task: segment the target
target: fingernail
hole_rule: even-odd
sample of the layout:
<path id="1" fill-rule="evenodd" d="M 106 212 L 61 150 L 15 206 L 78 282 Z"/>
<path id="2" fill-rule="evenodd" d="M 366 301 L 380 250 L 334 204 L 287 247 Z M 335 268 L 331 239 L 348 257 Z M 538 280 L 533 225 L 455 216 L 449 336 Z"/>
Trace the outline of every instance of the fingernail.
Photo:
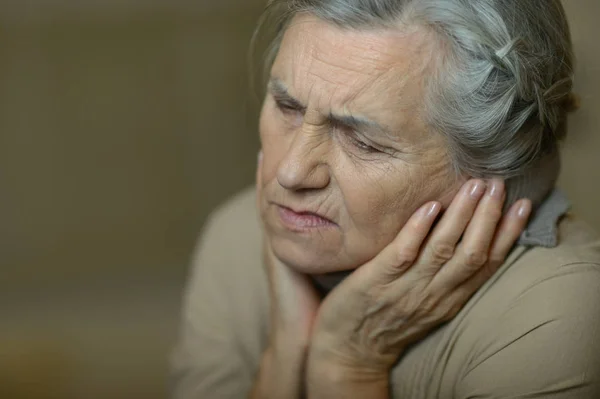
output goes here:
<path id="1" fill-rule="evenodd" d="M 426 208 L 426 213 L 425 217 L 428 218 L 435 216 L 436 216 L 439 211 L 441 207 L 441 204 L 437 202 L 436 202 L 427 207 Z"/>
<path id="2" fill-rule="evenodd" d="M 475 199 L 479 199 L 485 192 L 486 188 L 486 186 L 485 182 L 476 180 L 472 183 L 469 191 L 469 195 L 473 198 Z"/>
<path id="3" fill-rule="evenodd" d="M 498 179 L 494 179 L 490 188 L 489 192 L 489 196 L 498 199 L 502 199 L 502 198 L 504 194 L 504 183 L 502 180 Z"/>
<path id="4" fill-rule="evenodd" d="M 257 159 L 258 157 L 258 163 L 260 163 L 262 161 L 263 157 L 263 151 L 261 151 L 263 150 L 259 151 L 258 155 Z"/>
<path id="5" fill-rule="evenodd" d="M 528 218 L 531 212 L 532 208 L 530 201 L 526 200 L 524 200 L 520 206 L 518 210 L 517 215 L 519 218 L 524 218 L 522 219 Z"/>

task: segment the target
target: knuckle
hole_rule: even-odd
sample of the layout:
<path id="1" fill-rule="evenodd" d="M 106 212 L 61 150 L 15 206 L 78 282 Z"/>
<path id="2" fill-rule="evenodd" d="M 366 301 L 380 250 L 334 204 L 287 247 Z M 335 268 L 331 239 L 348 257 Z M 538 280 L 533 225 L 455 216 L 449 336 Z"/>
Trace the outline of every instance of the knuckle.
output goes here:
<path id="1" fill-rule="evenodd" d="M 446 307 L 443 312 L 442 319 L 444 321 L 449 321 L 455 318 L 462 308 L 463 307 L 458 304 L 453 304 Z"/>
<path id="2" fill-rule="evenodd" d="M 493 269 L 503 264 L 505 260 L 504 256 L 500 254 L 493 254 L 492 256 L 491 254 L 487 262 L 489 264 L 491 269 Z"/>
<path id="3" fill-rule="evenodd" d="M 462 309 L 459 305 L 454 303 L 450 303 L 446 301 L 438 301 L 431 309 L 426 312 L 422 312 L 421 315 L 422 318 L 428 320 L 429 324 L 435 325 L 452 320 L 458 313 Z"/>
<path id="4" fill-rule="evenodd" d="M 421 303 L 421 312 L 424 314 L 431 314 L 435 312 L 438 308 L 439 306 L 439 299 L 432 296 L 426 296 Z"/>
<path id="5" fill-rule="evenodd" d="M 482 280 L 477 289 L 486 282 L 489 278 L 493 276 L 499 268 L 499 267 L 501 263 L 497 263 L 495 264 L 488 261 L 482 268 Z"/>
<path id="6" fill-rule="evenodd" d="M 403 268 L 408 267 L 413 264 L 416 259 L 418 255 L 417 250 L 410 248 L 402 248 L 395 252 L 395 266 L 399 268 Z"/>
<path id="7" fill-rule="evenodd" d="M 472 251 L 468 250 L 465 254 L 465 266 L 474 269 L 478 269 L 485 265 L 488 259 L 487 255 L 483 252 L 479 251 Z"/>
<path id="8" fill-rule="evenodd" d="M 429 303 L 428 295 L 422 284 L 417 283 L 407 291 L 404 297 L 405 301 L 405 309 L 407 309 L 409 314 L 413 314 L 420 313 L 424 308 L 426 303 Z"/>
<path id="9" fill-rule="evenodd" d="M 491 220 L 499 221 L 502 217 L 503 213 L 501 207 L 497 206 L 492 206 L 487 209 L 485 213 L 487 218 Z"/>
<path id="10" fill-rule="evenodd" d="M 413 319 L 419 316 L 422 312 L 422 311 L 419 305 L 420 302 L 415 298 L 412 299 L 406 302 L 405 306 L 402 313 L 404 314 L 406 318 L 411 319 Z"/>
<path id="11" fill-rule="evenodd" d="M 432 243 L 431 251 L 431 255 L 433 262 L 440 264 L 446 263 L 448 261 L 454 256 L 455 248 L 451 245 L 446 243 L 440 242 Z"/>

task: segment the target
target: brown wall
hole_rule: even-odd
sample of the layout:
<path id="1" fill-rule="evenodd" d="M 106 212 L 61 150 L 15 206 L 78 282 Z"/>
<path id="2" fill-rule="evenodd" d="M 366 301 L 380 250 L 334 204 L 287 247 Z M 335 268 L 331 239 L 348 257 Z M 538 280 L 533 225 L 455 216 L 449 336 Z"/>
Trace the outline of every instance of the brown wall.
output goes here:
<path id="1" fill-rule="evenodd" d="M 24 398 L 149 399 L 165 397 L 167 356 L 175 338 L 181 292 L 191 251 L 206 215 L 222 200 L 253 181 L 258 142 L 245 69 L 247 44 L 260 8 L 247 3 L 243 6 L 207 11 L 203 7 L 172 6 L 135 12 L 119 6 L 98 9 L 54 9 L 44 14 L 17 9 L 9 19 L 0 5 L 0 315 L 0 398 Z"/>
<path id="2" fill-rule="evenodd" d="M 0 174 L 2 193 L 0 205 L 0 251 L 5 272 L 29 278 L 46 278 L 66 273 L 71 276 L 129 268 L 136 272 L 174 266 L 182 269 L 197 233 L 207 213 L 221 200 L 251 181 L 258 143 L 248 104 L 247 75 L 244 69 L 248 40 L 258 12 L 255 8 L 241 12 L 184 15 L 159 13 L 125 18 L 108 15 L 102 18 L 70 19 L 5 27 L 0 44 Z"/>
<path id="3" fill-rule="evenodd" d="M 0 373 L 18 370 L 9 359 L 20 359 L 26 374 L 52 369 L 54 389 L 66 392 L 62 397 L 163 398 L 166 354 L 174 338 L 180 290 L 194 240 L 209 211 L 226 197 L 252 182 L 257 149 L 256 114 L 248 90 L 245 60 L 248 40 L 263 0 L 218 2 L 214 1 L 60 1 L 36 8 L 33 2 L 3 2 L 0 6 L 0 310 L 0 347 L 12 348 L 7 354 L 0 349 Z M 600 160 L 600 50 L 597 22 L 600 6 L 597 0 L 566 0 L 579 62 L 576 90 L 583 98 L 583 107 L 572 119 L 571 134 L 565 148 L 564 172 L 561 183 L 571 197 L 578 212 L 600 229 Z M 37 355 L 44 357 L 38 361 L 26 360 Z"/>
<path id="4" fill-rule="evenodd" d="M 600 74 L 600 29 L 597 22 L 600 15 L 600 3 L 596 0 L 563 0 L 570 21 L 574 44 L 578 62 L 576 73 L 576 79 L 575 90 L 582 99 L 582 108 L 570 119 L 570 135 L 563 150 L 563 172 L 559 184 L 567 193 L 574 204 L 574 210 L 580 215 L 589 221 L 596 229 L 600 231 Z"/>

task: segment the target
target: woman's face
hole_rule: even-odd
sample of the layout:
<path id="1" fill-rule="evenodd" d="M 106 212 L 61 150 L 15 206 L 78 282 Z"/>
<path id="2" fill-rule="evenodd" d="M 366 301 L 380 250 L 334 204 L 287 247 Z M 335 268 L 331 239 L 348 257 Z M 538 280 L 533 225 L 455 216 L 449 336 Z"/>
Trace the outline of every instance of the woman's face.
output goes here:
<path id="1" fill-rule="evenodd" d="M 370 260 L 392 241 L 410 216 L 427 201 L 438 200 L 447 206 L 464 181 L 453 172 L 444 141 L 441 136 L 429 132 L 423 122 L 422 112 L 423 88 L 427 80 L 429 61 L 435 50 L 431 36 L 422 29 L 353 31 L 341 29 L 311 16 L 300 16 L 295 18 L 285 34 L 271 73 L 271 77 L 260 120 L 260 131 L 263 153 L 261 213 L 273 251 L 281 261 L 303 273 L 318 274 L 354 269 Z"/>

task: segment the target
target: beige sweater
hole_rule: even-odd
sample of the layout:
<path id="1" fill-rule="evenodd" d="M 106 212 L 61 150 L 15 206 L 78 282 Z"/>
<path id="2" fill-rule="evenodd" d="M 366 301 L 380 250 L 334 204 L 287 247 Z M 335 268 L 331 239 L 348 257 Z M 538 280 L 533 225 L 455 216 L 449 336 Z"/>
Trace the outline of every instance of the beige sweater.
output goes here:
<path id="1" fill-rule="evenodd" d="M 455 319 L 441 327 L 406 352 L 392 372 L 393 398 L 600 398 L 600 240 L 584 223 L 568 216 L 563 218 L 557 231 L 558 245 L 553 248 L 520 245 L 515 248 L 499 272 L 475 294 Z M 173 397 L 181 399 L 218 399 L 247 397 L 259 365 L 260 357 L 267 343 L 269 310 L 268 281 L 262 265 L 261 248 L 262 233 L 254 207 L 254 193 L 248 190 L 226 204 L 212 216 L 206 228 L 195 256 L 185 298 L 180 342 L 173 355 Z M 525 234 L 521 242 L 535 241 L 537 235 L 547 242 L 548 228 L 541 235 L 533 230 Z M 533 222 L 538 231 L 548 220 Z M 547 208 L 557 208 L 553 202 Z"/>

